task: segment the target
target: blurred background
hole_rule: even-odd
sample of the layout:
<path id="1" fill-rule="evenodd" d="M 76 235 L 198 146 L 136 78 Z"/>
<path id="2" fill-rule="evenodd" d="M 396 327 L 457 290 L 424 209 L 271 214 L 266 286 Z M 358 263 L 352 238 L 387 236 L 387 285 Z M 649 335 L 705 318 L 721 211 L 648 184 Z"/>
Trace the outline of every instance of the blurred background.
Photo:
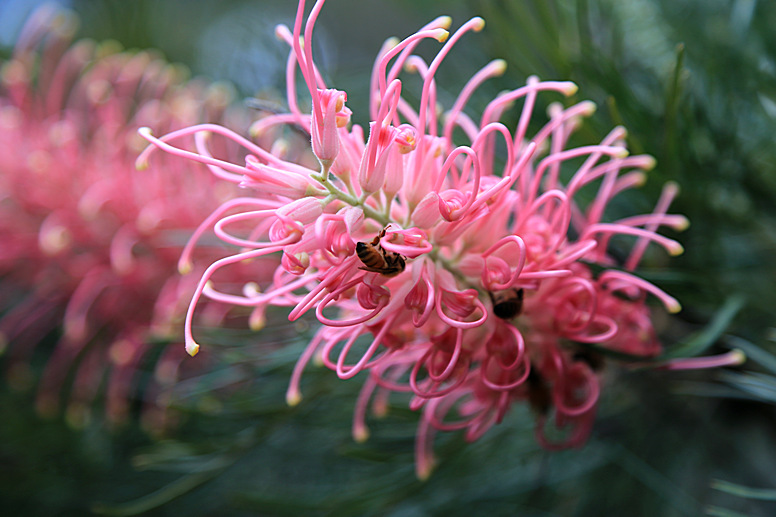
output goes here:
<path id="1" fill-rule="evenodd" d="M 628 198 L 622 214 L 649 212 L 666 181 L 676 181 L 682 189 L 670 212 L 688 215 L 692 226 L 678 237 L 687 252 L 669 262 L 656 256 L 641 273 L 680 300 L 684 311 L 659 323 L 668 354 L 687 355 L 742 349 L 750 359 L 741 367 L 691 373 L 612 368 L 610 390 L 603 390 L 597 422 L 589 443 L 579 451 L 545 452 L 535 444 L 529 411 L 515 408 L 505 421 L 472 445 L 454 432 L 435 441 L 440 464 L 428 482 L 417 481 L 412 463 L 417 415 L 398 405 L 382 420 L 370 420 L 371 439 L 362 445 L 351 441 L 350 422 L 360 383 L 340 383 L 331 372 L 311 367 L 304 380 L 304 401 L 295 408 L 286 407 L 284 394 L 292 367 L 310 334 L 305 322 L 253 334 L 240 324 L 219 331 L 207 368 L 185 377 L 169 392 L 177 423 L 156 432 L 141 423 L 144 377 L 139 375 L 128 417 L 119 425 L 108 425 L 99 408 L 90 419 L 75 419 L 56 413 L 44 418 L 36 408 L 36 390 L 59 336 L 56 329 L 44 337 L 29 362 L 30 383 L 0 382 L 0 506 L 11 515 L 267 515 L 370 515 L 393 516 L 460 515 L 673 515 L 766 516 L 776 514 L 776 332 L 773 328 L 776 309 L 776 52 L 776 2 L 752 0 L 330 0 L 316 25 L 317 62 L 329 83 L 347 92 L 356 123 L 365 123 L 368 78 L 374 57 L 387 36 L 406 36 L 440 13 L 452 15 L 454 28 L 475 14 L 486 18 L 485 31 L 467 36 L 439 73 L 440 103 L 447 106 L 470 75 L 494 57 L 507 60 L 507 74 L 483 85 L 471 105 L 478 110 L 500 91 L 520 85 L 532 73 L 543 79 L 570 79 L 579 85 L 577 100 L 592 99 L 600 109 L 586 124 L 585 138 L 599 139 L 618 123 L 628 128 L 631 151 L 655 155 L 658 164 L 643 188 Z M 286 49 L 273 35 L 276 23 L 292 24 L 296 2 L 221 0 L 74 0 L 58 3 L 79 15 L 76 38 L 117 41 L 124 49 L 156 49 L 170 62 L 186 65 L 190 76 L 231 83 L 237 108 L 245 97 L 283 98 Z M 0 0 L 0 59 L 8 59 L 23 23 L 41 1 Z M 8 380 L 10 359 L 0 354 L 0 374 Z M 139 369 L 150 376 L 154 366 L 151 359 Z"/>

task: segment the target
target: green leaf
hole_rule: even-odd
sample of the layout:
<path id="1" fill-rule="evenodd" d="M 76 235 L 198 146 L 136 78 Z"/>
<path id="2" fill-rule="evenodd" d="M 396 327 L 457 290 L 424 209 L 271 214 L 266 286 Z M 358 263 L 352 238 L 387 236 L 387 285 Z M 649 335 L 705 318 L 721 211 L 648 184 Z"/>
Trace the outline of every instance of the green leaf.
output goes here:
<path id="1" fill-rule="evenodd" d="M 725 508 L 712 505 L 708 505 L 705 510 L 706 514 L 715 517 L 751 517 L 747 515 Z"/>
<path id="2" fill-rule="evenodd" d="M 151 510 L 169 502 L 187 493 L 218 475 L 222 470 L 207 471 L 184 476 L 152 493 L 129 502 L 119 504 L 99 502 L 93 504 L 92 511 L 97 514 L 118 517 L 138 515 Z"/>
<path id="3" fill-rule="evenodd" d="M 717 490 L 743 498 L 770 501 L 776 501 L 776 489 L 771 489 L 753 488 L 718 479 L 714 479 L 711 484 L 711 488 Z"/>
<path id="4" fill-rule="evenodd" d="M 749 360 L 754 361 L 776 375 L 776 356 L 768 352 L 764 349 L 745 339 L 735 336 L 725 336 L 724 343 L 732 349 L 736 348 L 744 352 Z"/>
<path id="5" fill-rule="evenodd" d="M 660 360 L 664 360 L 685 357 L 693 357 L 702 353 L 718 341 L 721 336 L 730 325 L 737 314 L 744 307 L 745 299 L 741 294 L 735 294 L 727 298 L 725 302 L 705 328 L 693 334 L 682 342 L 674 346 L 660 357 Z"/>
<path id="6" fill-rule="evenodd" d="M 772 376 L 755 372 L 742 373 L 742 372 L 725 371 L 719 374 L 721 380 L 722 380 L 746 393 L 752 394 L 760 400 L 770 403 L 776 403 L 776 379 Z"/>

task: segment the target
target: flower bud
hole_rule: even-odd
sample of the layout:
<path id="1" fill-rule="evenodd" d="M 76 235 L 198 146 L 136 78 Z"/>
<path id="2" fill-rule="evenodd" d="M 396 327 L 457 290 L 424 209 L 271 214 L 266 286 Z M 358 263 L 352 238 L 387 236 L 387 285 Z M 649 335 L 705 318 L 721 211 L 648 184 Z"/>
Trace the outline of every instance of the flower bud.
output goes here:
<path id="1" fill-rule="evenodd" d="M 312 116 L 311 133 L 313 152 L 320 162 L 324 170 L 328 170 L 338 155 L 340 147 L 340 141 L 338 133 L 338 128 L 346 126 L 349 120 L 350 112 L 344 105 L 346 98 L 345 92 L 332 89 L 319 90 L 319 109 L 313 106 Z"/>

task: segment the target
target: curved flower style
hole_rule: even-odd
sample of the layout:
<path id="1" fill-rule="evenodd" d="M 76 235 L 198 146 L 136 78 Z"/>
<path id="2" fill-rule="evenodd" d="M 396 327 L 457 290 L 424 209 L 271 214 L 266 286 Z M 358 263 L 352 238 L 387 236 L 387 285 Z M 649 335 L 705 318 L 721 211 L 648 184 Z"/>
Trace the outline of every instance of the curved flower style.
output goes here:
<path id="1" fill-rule="evenodd" d="M 0 255 L 0 349 L 7 348 L 8 379 L 13 385 L 26 386 L 32 382 L 29 364 L 34 350 L 63 322 L 63 335 L 50 356 L 39 389 L 38 408 L 48 414 L 59 406 L 60 391 L 69 387 L 68 421 L 82 424 L 96 395 L 104 385 L 108 420 L 117 423 L 124 418 L 132 398 L 142 391 L 147 403 L 143 421 L 155 430 L 163 426 L 166 417 L 164 397 L 180 374 L 181 347 L 162 347 L 162 342 L 176 339 L 188 297 L 193 293 L 199 275 L 180 277 L 174 274 L 183 243 L 204 216 L 233 194 L 219 187 L 210 175 L 178 160 L 166 160 L 163 167 L 138 173 L 132 165 L 144 142 L 137 134 L 138 127 L 150 124 L 170 131 L 204 120 L 224 120 L 230 91 L 185 80 L 185 70 L 167 64 L 150 52 L 119 52 L 114 45 L 82 41 L 72 44 L 75 22 L 71 15 L 49 7 L 37 10 L 23 30 L 11 59 L 3 64 L 0 79 Z M 157 361 L 152 381 L 145 381 L 135 374 Z M 219 318 L 223 310 L 211 305 L 211 316 Z"/>
<path id="2" fill-rule="evenodd" d="M 371 399 L 376 413 L 384 413 L 389 392 L 409 393 L 411 407 L 423 413 L 417 436 L 417 470 L 422 479 L 432 470 L 431 439 L 436 430 L 462 430 L 473 441 L 502 419 L 513 403 L 526 402 L 537 412 L 537 439 L 547 448 L 579 446 L 589 435 L 600 390 L 599 372 L 588 350 L 610 350 L 648 359 L 660 353 L 646 300 L 653 297 L 673 313 L 681 308 L 674 298 L 633 274 L 649 244 L 657 244 L 673 256 L 682 252 L 680 243 L 655 233 L 659 227 L 686 228 L 686 218 L 666 213 L 678 188 L 668 184 L 653 213 L 612 221 L 606 219 L 607 205 L 624 191 L 641 185 L 655 161 L 650 156 L 628 156 L 624 128 L 616 128 L 599 143 L 575 147 L 568 143 L 583 119 L 594 111 L 593 103 L 551 104 L 547 122 L 537 133 L 528 133 L 538 95 L 572 96 L 578 89 L 573 83 L 528 79 L 527 84 L 492 100 L 477 121 L 465 113 L 467 102 L 481 83 L 504 72 L 503 60 L 490 62 L 469 80 L 448 112 L 438 116 L 436 71 L 464 33 L 482 30 L 484 21 L 475 17 L 449 36 L 450 18 L 440 17 L 403 40 L 387 40 L 374 65 L 370 87 L 370 122 L 368 131 L 350 124 L 345 92 L 327 88 L 312 58 L 312 30 L 324 1 L 318 0 L 305 20 L 305 2 L 300 0 L 293 30 L 279 25 L 277 35 L 291 47 L 287 68 L 288 113 L 266 117 L 253 125 L 253 135 L 290 124 L 308 131 L 319 168 L 285 160 L 224 127 L 211 125 L 195 126 L 156 138 L 148 128 L 140 132 L 152 144 L 139 159 L 141 166 L 154 148 L 206 164 L 220 179 L 254 188 L 254 196 L 231 201 L 201 226 L 213 225 L 220 239 L 240 247 L 240 252 L 213 263 L 205 272 L 190 305 L 185 329 L 187 350 L 193 355 L 201 348 L 192 335 L 191 321 L 201 295 L 250 307 L 259 321 L 269 305 L 290 307 L 290 321 L 312 311 L 322 325 L 296 365 L 287 395 L 289 404 L 299 403 L 301 371 L 314 355 L 345 380 L 367 370 L 369 375 L 357 404 L 353 431 L 356 439 L 366 439 L 365 412 Z M 236 295 L 220 291 L 210 280 L 214 273 L 242 261 L 281 252 L 281 265 L 265 290 Z M 243 164 L 214 159 L 204 144 L 194 154 L 174 146 L 183 137 L 215 133 L 240 144 L 249 152 Z M 420 105 L 414 107 L 402 95 L 401 70 L 421 75 Z M 429 64 L 412 52 L 424 38 L 446 43 Z M 300 71 L 312 99 L 312 113 L 300 111 L 296 79 Z M 622 264 L 609 253 L 609 241 L 615 238 L 633 244 Z M 515 103 L 520 106 L 517 126 L 511 130 L 499 120 Z M 581 191 L 592 201 L 581 206 Z"/>

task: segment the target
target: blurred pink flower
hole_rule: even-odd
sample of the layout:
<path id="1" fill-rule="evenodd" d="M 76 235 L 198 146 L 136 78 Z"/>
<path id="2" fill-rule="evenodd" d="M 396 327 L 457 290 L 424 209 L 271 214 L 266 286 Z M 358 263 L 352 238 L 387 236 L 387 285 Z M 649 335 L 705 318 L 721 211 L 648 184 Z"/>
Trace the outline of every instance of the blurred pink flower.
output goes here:
<path id="1" fill-rule="evenodd" d="M 104 388 L 107 418 L 112 422 L 124 420 L 132 398 L 142 391 L 146 400 L 145 424 L 156 429 L 164 428 L 170 388 L 180 376 L 181 348 L 163 346 L 165 341 L 180 339 L 179 324 L 199 275 L 175 275 L 177 259 L 188 236 L 215 206 L 235 195 L 208 174 L 178 160 L 168 160 L 146 171 L 135 171 L 134 160 L 144 144 L 136 130 L 148 124 L 170 131 L 205 120 L 224 120 L 230 96 L 228 88 L 186 81 L 186 70 L 169 64 L 150 52 L 120 52 L 113 43 L 72 42 L 76 20 L 65 12 L 47 6 L 35 12 L 24 28 L 10 60 L 2 64 L 0 79 L 0 260 L 1 289 L 0 348 L 7 348 L 8 382 L 20 388 L 33 383 L 29 363 L 35 348 L 61 324 L 62 335 L 50 355 L 38 392 L 38 409 L 46 415 L 56 410 L 69 386 L 67 420 L 76 425 L 83 424 L 98 393 Z M 137 375 L 155 362 L 152 381 Z M 212 317 L 220 318 L 225 308 L 209 307 Z M 239 156 L 234 145 L 226 154 Z M 211 249 L 205 256 L 219 256 Z"/>
<path id="2" fill-rule="evenodd" d="M 265 117 L 252 127 L 254 135 L 288 125 L 303 128 L 310 136 L 317 165 L 290 161 L 226 128 L 212 125 L 194 126 L 156 138 L 148 128 L 140 132 L 152 144 L 138 160 L 141 166 L 155 148 L 204 163 L 221 179 L 253 188 L 253 196 L 230 201 L 209 220 L 221 240 L 241 247 L 241 252 L 213 263 L 204 273 L 189 308 L 185 331 L 187 351 L 194 356 L 200 347 L 192 335 L 192 318 L 201 296 L 254 308 L 254 321 L 261 323 L 268 305 L 290 307 L 290 321 L 312 311 L 322 325 L 296 365 L 287 395 L 289 404 L 299 403 L 301 371 L 314 356 L 344 379 L 370 372 L 356 406 L 353 434 L 360 441 L 368 436 L 364 415 L 371 400 L 376 414 L 384 414 L 391 391 L 411 394 L 410 407 L 423 413 L 417 436 L 417 470 L 423 479 L 432 469 L 431 439 L 436 430 L 465 430 L 467 439 L 475 440 L 503 417 L 514 402 L 525 402 L 537 412 L 537 438 L 549 449 L 582 445 L 590 432 L 600 391 L 600 376 L 588 354 L 590 346 L 649 359 L 661 353 L 646 300 L 653 297 L 671 313 L 680 310 L 680 303 L 656 286 L 632 274 L 650 242 L 675 255 L 682 252 L 681 244 L 655 232 L 660 226 L 682 231 L 688 220 L 666 212 L 678 189 L 669 183 L 653 213 L 610 221 L 606 208 L 621 192 L 641 185 L 655 161 L 650 156 L 628 156 L 624 128 L 615 128 L 598 144 L 571 146 L 570 137 L 595 107 L 589 102 L 550 105 L 547 123 L 533 134 L 528 125 L 539 117 L 534 108 L 538 95 L 573 96 L 575 84 L 529 78 L 526 85 L 492 99 L 478 120 L 464 113 L 469 99 L 482 82 L 504 73 L 504 61 L 491 61 L 467 82 L 450 110 L 440 117 L 435 72 L 464 33 L 482 30 L 484 21 L 476 17 L 449 35 L 450 18 L 439 17 L 402 41 L 387 40 L 374 65 L 370 87 L 370 122 L 368 130 L 350 124 L 345 92 L 327 88 L 313 61 L 312 30 L 324 1 L 318 0 L 305 20 L 305 2 L 300 0 L 293 30 L 279 25 L 276 34 L 291 47 L 287 69 L 288 113 Z M 268 285 L 239 294 L 221 291 L 211 280 L 212 275 L 241 261 L 282 252 L 281 265 Z M 243 146 L 248 154 L 243 164 L 213 159 L 201 135 L 216 133 Z M 423 83 L 418 107 L 402 97 L 401 71 L 419 74 Z M 607 249 L 610 238 L 633 241 L 632 250 L 620 268 Z M 446 43 L 429 64 L 412 52 L 424 38 Z M 313 102 L 310 115 L 300 110 L 296 79 L 300 71 Z M 499 121 L 517 102 L 520 111 L 517 127 L 512 130 Z M 179 148 L 174 143 L 193 134 L 198 143 L 196 154 Z M 581 205 L 581 190 L 591 202 Z M 223 217 L 226 208 L 241 212 Z"/>

